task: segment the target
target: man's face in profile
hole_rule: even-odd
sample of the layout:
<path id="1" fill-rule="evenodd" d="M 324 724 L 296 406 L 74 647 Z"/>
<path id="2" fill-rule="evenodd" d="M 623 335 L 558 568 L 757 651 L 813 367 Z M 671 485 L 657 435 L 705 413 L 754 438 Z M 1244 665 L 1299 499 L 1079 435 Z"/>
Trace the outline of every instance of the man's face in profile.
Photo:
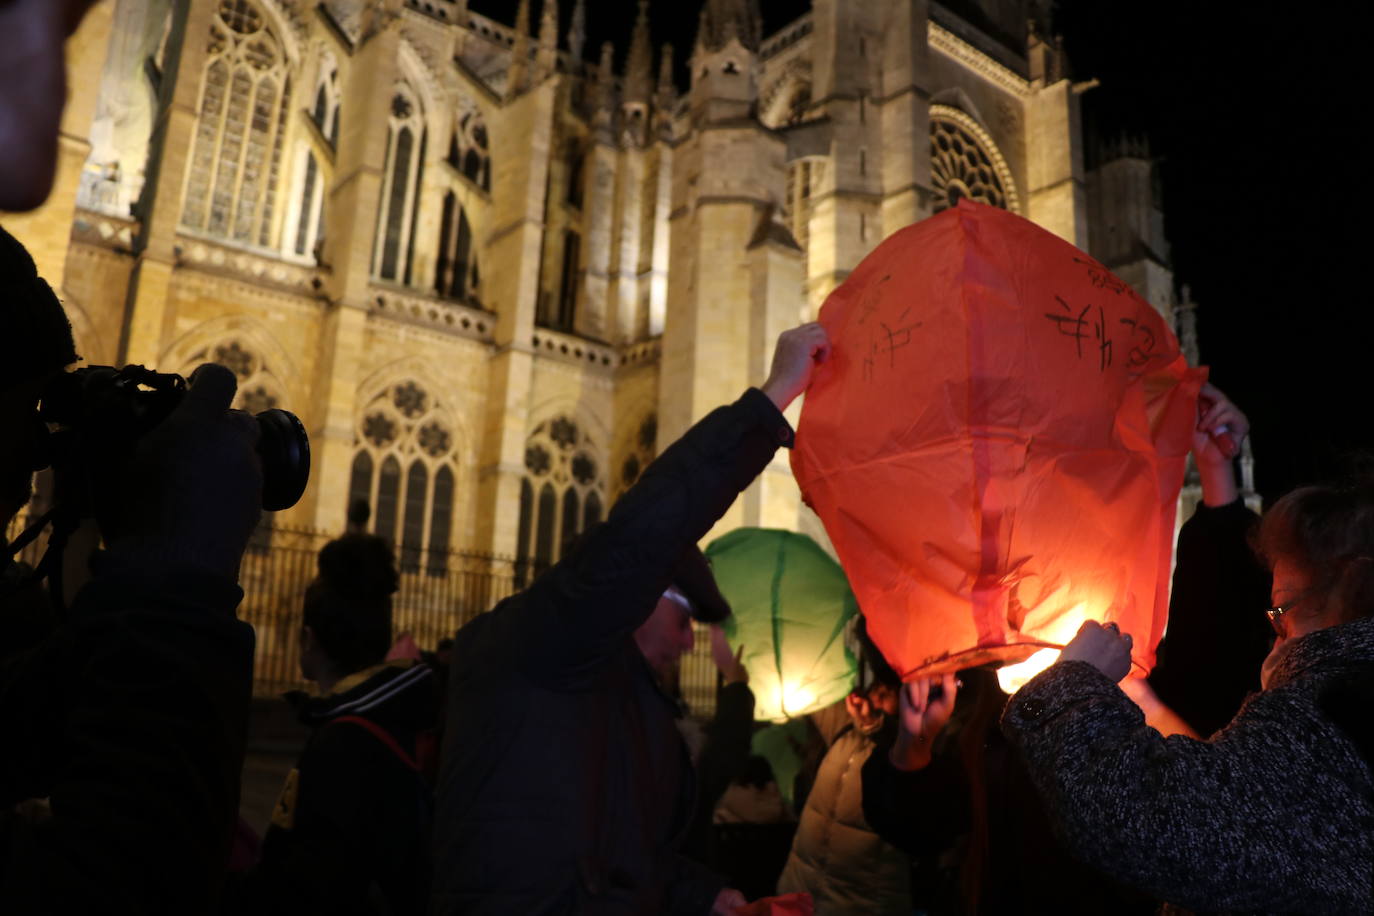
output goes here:
<path id="1" fill-rule="evenodd" d="M 64 44 L 94 0 L 0 0 L 0 211 L 22 211 L 35 208 L 45 200 L 52 185 L 57 153 L 57 137 L 66 96 Z"/>

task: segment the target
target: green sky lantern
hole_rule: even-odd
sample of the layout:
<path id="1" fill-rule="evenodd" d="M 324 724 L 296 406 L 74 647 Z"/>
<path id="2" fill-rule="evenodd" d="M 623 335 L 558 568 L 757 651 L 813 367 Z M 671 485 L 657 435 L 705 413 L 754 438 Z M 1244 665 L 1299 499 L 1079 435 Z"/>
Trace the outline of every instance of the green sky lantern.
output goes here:
<path id="1" fill-rule="evenodd" d="M 734 610 L 724 625 L 732 647 L 744 645 L 743 659 L 756 700 L 756 719 L 778 721 L 812 712 L 843 698 L 853 685 L 857 664 L 844 642 L 845 627 L 858 612 L 857 603 L 840 565 L 811 538 L 790 531 L 743 527 L 716 540 L 705 550 L 720 590 Z"/>

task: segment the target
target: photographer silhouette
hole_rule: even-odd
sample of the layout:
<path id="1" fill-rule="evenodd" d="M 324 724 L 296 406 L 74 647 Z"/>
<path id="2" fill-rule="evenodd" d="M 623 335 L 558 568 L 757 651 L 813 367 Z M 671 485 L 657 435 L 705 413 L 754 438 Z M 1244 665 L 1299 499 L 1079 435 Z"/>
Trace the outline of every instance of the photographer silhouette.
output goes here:
<path id="1" fill-rule="evenodd" d="M 261 511 L 263 478 L 257 450 L 259 423 L 231 407 L 236 380 L 223 366 L 201 366 L 175 408 L 121 452 L 92 452 L 83 463 L 86 479 L 63 485 L 87 488 L 106 548 L 90 559 L 90 579 L 40 639 L 31 627 L 11 627 L 11 608 L 33 605 L 35 584 L 9 570 L 0 576 L 0 729 L 6 744 L 0 759 L 0 912 L 199 913 L 215 909 L 236 815 L 253 663 L 254 631 L 234 616 L 242 594 L 236 583 L 239 562 Z M 28 499 L 33 471 L 50 461 L 47 427 L 37 416 L 38 398 L 76 357 L 62 307 L 22 246 L 0 228 L 0 518 L 7 526 Z M 19 803 L 46 798 L 47 806 Z"/>

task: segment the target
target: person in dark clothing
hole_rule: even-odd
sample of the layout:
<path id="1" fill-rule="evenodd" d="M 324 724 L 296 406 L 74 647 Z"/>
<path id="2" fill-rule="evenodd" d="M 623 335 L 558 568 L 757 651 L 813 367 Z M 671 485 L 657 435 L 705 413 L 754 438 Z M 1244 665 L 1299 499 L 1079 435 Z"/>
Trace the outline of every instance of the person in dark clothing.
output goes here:
<path id="1" fill-rule="evenodd" d="M 377 537 L 349 533 L 321 550 L 318 577 L 306 591 L 301 656 L 302 675 L 317 685 L 315 696 L 296 692 L 287 696 L 312 734 L 296 766 L 288 776 L 263 844 L 261 865 L 247 878 L 234 909 L 246 913 L 423 914 L 428 902 L 434 735 L 438 706 L 435 672 L 426 664 L 403 661 L 384 663 L 393 628 L 391 598 L 399 582 L 390 550 Z"/>
<path id="2" fill-rule="evenodd" d="M 899 732 L 890 754 L 872 754 L 863 768 L 864 815 L 880 836 L 913 857 L 913 899 L 919 908 L 935 916 L 962 914 L 1153 914 L 1155 902 L 1123 888 L 1072 858 L 1054 836 L 1047 816 L 1019 756 L 996 728 L 1006 699 L 991 668 L 976 668 L 904 686 L 901 701 Z"/>
<path id="3" fill-rule="evenodd" d="M 743 646 L 733 652 L 724 631 L 718 624 L 711 627 L 712 657 L 723 681 L 718 693 L 716 713 L 707 727 L 702 750 L 696 762 L 697 790 L 692 822 L 681 848 L 682 854 L 719 872 L 719 846 L 713 823 L 715 806 L 749 758 L 754 718 L 755 698 L 748 685 L 748 674 L 741 661 Z"/>
<path id="4" fill-rule="evenodd" d="M 691 646 L 691 627 L 683 604 L 702 608 L 701 594 L 715 590 L 696 544 L 782 447 L 792 442 L 792 430 L 780 412 L 806 388 L 814 365 L 830 354 L 824 330 L 814 323 L 781 334 L 767 382 L 706 416 L 656 459 L 598 527 L 535 583 L 460 629 L 454 647 L 436 820 L 433 913 L 725 914 L 744 903 L 743 897 L 677 852 L 693 809 L 691 764 L 675 723 L 676 707 L 658 686 L 652 669 L 678 657 Z M 702 570 L 709 588 L 691 586 L 689 569 Z"/>
<path id="5" fill-rule="evenodd" d="M 1182 718 L 1197 736 L 1207 737 L 1230 721 L 1249 694 L 1260 690 L 1259 669 L 1274 636 L 1266 621 L 1253 610 L 1267 604 L 1271 577 L 1250 546 L 1249 537 L 1259 518 L 1241 500 L 1234 469 L 1235 449 L 1249 432 L 1248 419 L 1210 383 L 1202 390 L 1203 411 L 1192 452 L 1202 481 L 1203 501 L 1179 532 L 1167 631 L 1158 648 L 1158 660 L 1147 681 L 1160 702 Z M 1207 431 L 1224 428 L 1222 444 Z M 1138 691 L 1128 690 L 1134 699 L 1141 700 Z"/>
<path id="6" fill-rule="evenodd" d="M 1116 686 L 1130 666 L 1130 636 L 1087 622 L 1056 663 L 1022 688 L 1008 703 L 1001 727 L 1023 756 L 1060 836 L 1085 861 L 1174 905 L 1205 912 L 1374 913 L 1374 762 L 1367 758 L 1368 708 L 1354 720 L 1343 714 L 1362 697 L 1374 664 L 1374 484 L 1352 489 L 1324 486 L 1303 488 L 1285 496 L 1264 516 L 1259 541 L 1274 574 L 1269 617 L 1279 638 L 1261 668 L 1262 691 L 1249 699 L 1231 722 L 1204 742 L 1181 736 L 1165 738 L 1144 724 L 1139 710 Z"/>
<path id="7" fill-rule="evenodd" d="M 978 668 L 906 685 L 902 699 L 899 735 L 889 756 L 871 758 L 864 770 L 865 813 L 881 835 L 908 852 L 922 865 L 924 906 L 933 913 L 1150 913 L 1157 905 L 1149 898 L 1125 888 L 1076 860 L 1054 836 L 1050 821 L 1024 763 L 997 726 L 1007 700 L 992 669 Z M 1257 583 L 1268 589 L 1268 578 L 1248 547 L 1248 512 L 1240 501 L 1231 460 L 1248 431 L 1247 419 L 1214 386 L 1206 385 L 1193 447 L 1203 483 L 1203 504 L 1181 533 L 1169 618 L 1170 665 L 1158 682 L 1196 724 L 1176 723 L 1175 713 L 1137 679 L 1126 682 L 1151 724 L 1162 731 L 1186 733 L 1206 724 L 1209 712 L 1240 701 L 1250 683 L 1258 681 L 1252 644 L 1254 608 L 1263 605 L 1267 590 L 1251 605 Z M 1238 664 L 1253 663 L 1256 672 L 1239 672 Z"/>
<path id="8" fill-rule="evenodd" d="M 181 404 L 126 456 L 108 455 L 92 483 L 106 549 L 90 559 L 91 578 L 45 637 L 0 646 L 0 725 L 6 738 L 0 769 L 0 912 L 200 914 L 216 907 L 235 823 L 251 686 L 254 639 L 252 629 L 234 616 L 242 594 L 236 583 L 239 561 L 260 514 L 262 477 L 255 449 L 257 426 L 248 416 L 228 410 L 235 391 L 234 375 L 220 366 L 198 369 Z M 28 499 L 33 470 L 41 466 L 46 428 L 37 420 L 36 403 L 46 384 L 76 358 L 62 308 L 18 242 L 0 229 L 0 521 L 7 526 Z M 36 820 L 14 812 L 29 799 L 47 799 L 46 816 Z M 0 592 L 0 620 L 27 596 Z M 0 640 L 10 633 L 0 622 Z"/>

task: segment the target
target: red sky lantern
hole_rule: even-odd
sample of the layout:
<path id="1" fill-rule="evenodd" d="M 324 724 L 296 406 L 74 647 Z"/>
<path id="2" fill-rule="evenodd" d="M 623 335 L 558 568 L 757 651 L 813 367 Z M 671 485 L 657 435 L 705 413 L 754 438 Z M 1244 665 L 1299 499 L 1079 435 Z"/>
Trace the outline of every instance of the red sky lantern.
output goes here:
<path id="1" fill-rule="evenodd" d="M 897 233 L 878 247 L 828 299 L 819 316 L 834 342 L 834 357 L 819 369 L 805 400 L 791 465 L 805 498 L 826 525 L 877 645 L 906 679 L 990 662 L 1048 664 L 1086 618 L 1115 623 L 1134 636 L 1134 661 L 1149 671 L 1167 616 L 1167 588 L 1175 510 L 1205 370 L 1189 369 L 1173 333 L 1156 310 L 1098 262 L 1063 240 L 1014 213 L 964 200 L 958 206 Z"/>

